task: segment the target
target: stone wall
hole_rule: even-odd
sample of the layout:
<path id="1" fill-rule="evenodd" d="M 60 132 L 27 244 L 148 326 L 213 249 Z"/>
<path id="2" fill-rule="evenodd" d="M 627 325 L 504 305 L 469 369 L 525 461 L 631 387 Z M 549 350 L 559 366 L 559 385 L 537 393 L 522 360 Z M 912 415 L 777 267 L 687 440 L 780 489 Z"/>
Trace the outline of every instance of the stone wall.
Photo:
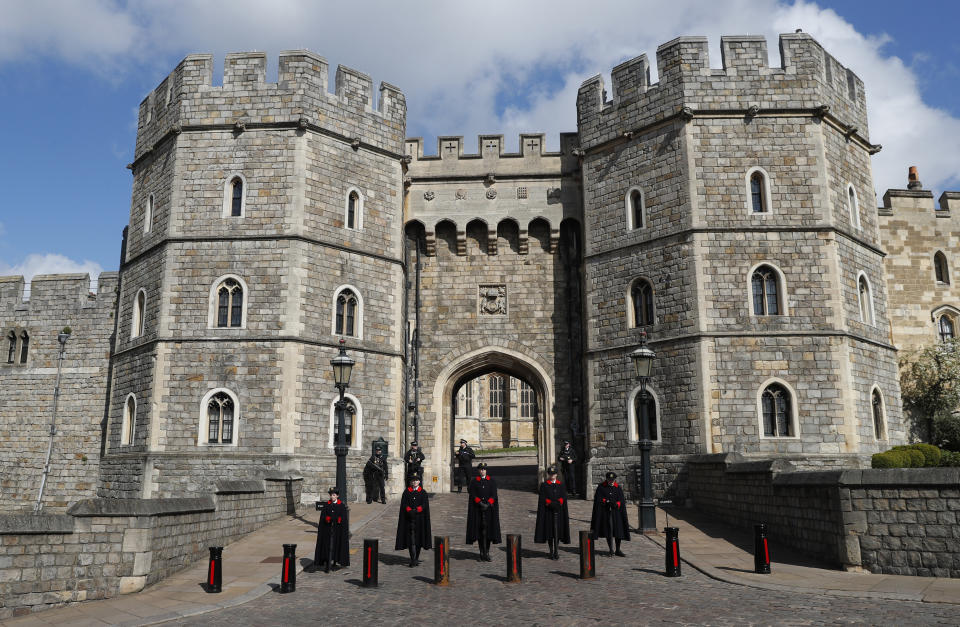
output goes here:
<path id="1" fill-rule="evenodd" d="M 135 592 L 208 556 L 208 546 L 223 546 L 292 511 L 300 500 L 302 478 L 276 475 L 261 481 L 220 481 L 214 496 L 168 499 L 90 499 L 77 502 L 64 514 L 0 516 L 0 620 L 69 603 L 104 598 Z"/>
<path id="2" fill-rule="evenodd" d="M 947 577 L 960 577 L 960 527 L 957 523 L 957 513 L 960 509 L 960 470 L 954 468 L 837 470 L 798 472 L 785 460 L 748 461 L 737 454 L 700 456 L 689 461 L 689 495 L 695 508 L 729 524 L 744 528 L 763 522 L 767 524 L 771 541 L 791 546 L 827 562 L 849 570 L 865 570 L 876 573 Z"/>
<path id="3" fill-rule="evenodd" d="M 48 479 L 44 490 L 43 507 L 45 512 L 62 513 L 75 500 L 92 497 L 95 492 L 104 418 L 118 273 L 101 273 L 97 291 L 92 293 L 89 275 L 46 275 L 33 277 L 28 298 L 23 277 L 0 277 L 0 457 L 0 514 L 29 510 L 36 501 L 49 442 L 59 351 L 58 333 L 67 325 L 73 332 L 66 345 L 62 367 L 55 436 Z M 9 364 L 9 332 L 19 336 L 25 331 L 29 339 L 26 361 L 22 362 L 19 347 Z"/>

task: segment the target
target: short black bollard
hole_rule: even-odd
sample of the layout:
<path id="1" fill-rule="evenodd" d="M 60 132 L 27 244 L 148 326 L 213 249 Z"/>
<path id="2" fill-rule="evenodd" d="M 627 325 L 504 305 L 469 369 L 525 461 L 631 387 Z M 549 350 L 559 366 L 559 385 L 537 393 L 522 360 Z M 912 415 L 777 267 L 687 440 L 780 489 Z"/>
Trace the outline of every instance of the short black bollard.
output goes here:
<path id="1" fill-rule="evenodd" d="M 595 570 L 594 539 L 591 531 L 582 529 L 579 533 L 580 559 L 580 579 L 590 579 L 596 577 Z"/>
<path id="2" fill-rule="evenodd" d="M 507 534 L 507 549 L 508 557 L 506 561 L 507 565 L 507 582 L 522 582 L 522 564 L 521 535 Z"/>
<path id="3" fill-rule="evenodd" d="M 222 591 L 222 555 L 223 547 L 209 547 L 210 552 L 207 583 L 207 591 L 210 593 L 218 593 Z"/>
<path id="4" fill-rule="evenodd" d="M 364 587 L 378 587 L 378 549 L 379 539 L 364 539 L 363 552 L 363 578 L 362 582 Z"/>
<path id="5" fill-rule="evenodd" d="M 681 576 L 681 570 L 678 539 L 678 535 L 679 529 L 675 527 L 665 527 L 666 537 L 665 568 L 665 573 L 667 577 L 677 577 Z"/>
<path id="6" fill-rule="evenodd" d="M 761 523 L 754 526 L 755 532 L 755 572 L 761 574 L 771 574 L 769 549 L 767 535 L 767 527 L 765 523 Z"/>
<path id="7" fill-rule="evenodd" d="M 439 586 L 445 586 L 449 584 L 449 537 L 444 537 L 436 536 L 434 539 L 434 550 L 435 572 L 434 583 Z"/>
<path id="8" fill-rule="evenodd" d="M 281 577 L 280 593 L 285 593 L 294 592 L 296 588 L 296 558 L 295 554 L 296 544 L 283 544 L 283 555 Z"/>

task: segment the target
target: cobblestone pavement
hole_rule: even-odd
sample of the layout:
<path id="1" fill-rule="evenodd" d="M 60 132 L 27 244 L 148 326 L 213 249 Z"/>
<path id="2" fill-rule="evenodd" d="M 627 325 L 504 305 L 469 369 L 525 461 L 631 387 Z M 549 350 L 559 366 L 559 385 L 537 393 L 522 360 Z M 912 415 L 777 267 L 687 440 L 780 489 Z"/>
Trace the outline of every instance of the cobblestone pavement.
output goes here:
<path id="1" fill-rule="evenodd" d="M 392 551 L 397 520 L 397 505 L 387 505 L 388 511 L 351 540 L 353 566 L 331 573 L 301 573 L 295 593 L 285 594 L 271 593 L 243 605 L 191 618 L 178 624 L 230 625 L 376 624 L 395 625 L 480 623 L 485 625 L 686 624 L 725 625 L 770 624 L 807 625 L 811 624 L 958 625 L 957 606 L 903 601 L 860 599 L 798 593 L 773 592 L 715 581 L 685 565 L 681 578 L 665 578 L 662 549 L 639 535 L 623 545 L 627 558 L 598 556 L 596 580 L 578 580 L 579 564 L 576 544 L 562 547 L 560 561 L 547 560 L 546 545 L 532 544 L 537 497 L 529 493 L 501 491 L 501 510 L 504 545 L 494 545 L 493 563 L 478 562 L 476 546 L 464 546 L 466 494 L 437 495 L 431 501 L 433 534 L 451 536 L 450 587 L 433 586 L 433 552 L 423 552 L 418 568 L 408 568 L 406 553 Z M 380 588 L 361 588 L 362 537 L 381 538 Z M 523 583 L 505 583 L 505 542 L 507 533 L 523 534 Z M 571 510 L 571 539 L 589 524 L 590 502 L 573 500 Z"/>

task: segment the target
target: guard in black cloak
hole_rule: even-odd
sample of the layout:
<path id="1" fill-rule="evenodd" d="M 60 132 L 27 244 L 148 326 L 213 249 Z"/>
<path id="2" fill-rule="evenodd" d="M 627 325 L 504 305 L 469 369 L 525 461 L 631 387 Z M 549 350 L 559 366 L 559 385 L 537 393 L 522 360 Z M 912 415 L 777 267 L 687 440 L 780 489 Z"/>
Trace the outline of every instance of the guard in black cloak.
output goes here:
<path id="1" fill-rule="evenodd" d="M 606 538 L 611 555 L 626 556 L 621 550 L 621 540 L 630 540 L 625 497 L 622 489 L 615 480 L 617 476 L 615 472 L 607 472 L 605 481 L 598 485 L 595 494 L 591 522 L 591 527 L 595 538 Z M 614 539 L 616 543 L 616 550 L 614 554 L 613 543 Z"/>
<path id="2" fill-rule="evenodd" d="M 478 475 L 470 482 L 467 518 L 466 543 L 471 544 L 477 540 L 480 551 L 480 560 L 485 561 L 492 561 L 489 555 L 489 548 L 491 543 L 499 544 L 501 540 L 499 513 L 499 503 L 496 483 L 487 473 L 487 465 L 484 461 L 477 465 Z"/>
<path id="3" fill-rule="evenodd" d="M 564 440 L 558 458 L 563 476 L 563 478 L 567 485 L 569 495 L 573 496 L 577 494 L 576 481 L 576 453 L 569 441 Z"/>
<path id="4" fill-rule="evenodd" d="M 467 441 L 461 438 L 459 448 L 454 451 L 454 456 L 458 464 L 455 474 L 455 484 L 457 488 L 457 492 L 461 493 L 464 486 L 469 484 L 470 479 L 472 476 L 472 460 L 476 457 L 475 453 L 471 447 L 467 446 Z"/>
<path id="5" fill-rule="evenodd" d="M 558 543 L 570 544 L 569 518 L 566 489 L 562 482 L 557 479 L 558 471 L 556 466 L 551 465 L 547 470 L 547 480 L 539 486 L 539 498 L 535 531 L 534 542 L 539 543 L 548 542 L 551 560 L 559 560 Z"/>
<path id="6" fill-rule="evenodd" d="M 396 539 L 395 550 L 409 549 L 411 569 L 419 563 L 419 556 L 422 549 L 430 550 L 432 538 L 428 493 L 420 486 L 420 478 L 416 473 L 408 476 L 409 485 L 402 493 Z"/>
<path id="7" fill-rule="evenodd" d="M 377 447 L 374 454 L 367 461 L 363 473 L 365 482 L 366 492 L 366 504 L 379 500 L 381 503 L 385 504 L 385 482 L 388 477 L 388 466 L 381 447 Z"/>
<path id="8" fill-rule="evenodd" d="M 329 489 L 329 500 L 321 504 L 316 547 L 314 559 L 313 570 L 318 570 L 322 565 L 327 573 L 335 563 L 339 567 L 349 566 L 349 527 L 348 510 L 345 504 L 340 500 L 338 491 L 335 486 Z"/>
<path id="9" fill-rule="evenodd" d="M 422 463 L 425 457 L 418 445 L 418 441 L 412 441 L 409 449 L 406 453 L 404 457 L 406 476 L 416 473 L 422 482 L 423 472 Z"/>

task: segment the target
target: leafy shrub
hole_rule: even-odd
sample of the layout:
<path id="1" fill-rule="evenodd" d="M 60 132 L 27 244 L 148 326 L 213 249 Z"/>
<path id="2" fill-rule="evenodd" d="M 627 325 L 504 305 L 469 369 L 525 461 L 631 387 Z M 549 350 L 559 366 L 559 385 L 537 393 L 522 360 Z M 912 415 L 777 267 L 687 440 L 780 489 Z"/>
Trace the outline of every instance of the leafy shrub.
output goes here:
<path id="1" fill-rule="evenodd" d="M 902 468 L 911 467 L 912 463 L 907 451 L 894 449 L 881 453 L 872 455 L 872 468 Z"/>
<path id="2" fill-rule="evenodd" d="M 940 462 L 940 466 L 949 467 L 960 467 L 960 452 L 942 451 L 942 454 Z"/>
<path id="3" fill-rule="evenodd" d="M 960 417 L 950 412 L 942 412 L 934 417 L 933 422 L 933 441 L 937 443 L 941 448 L 956 452 L 960 452 Z"/>
<path id="4" fill-rule="evenodd" d="M 911 449 L 904 450 L 903 452 L 907 457 L 909 461 L 909 467 L 914 468 L 919 468 L 925 466 L 925 458 L 922 452 L 916 449 Z"/>
<path id="5" fill-rule="evenodd" d="M 940 449 L 934 445 L 921 443 L 895 446 L 890 450 L 895 451 L 902 451 L 907 453 L 914 467 L 935 467 L 939 465 L 942 453 Z M 912 452 L 919 452 L 923 457 L 922 463 L 916 464 L 916 457 Z"/>

